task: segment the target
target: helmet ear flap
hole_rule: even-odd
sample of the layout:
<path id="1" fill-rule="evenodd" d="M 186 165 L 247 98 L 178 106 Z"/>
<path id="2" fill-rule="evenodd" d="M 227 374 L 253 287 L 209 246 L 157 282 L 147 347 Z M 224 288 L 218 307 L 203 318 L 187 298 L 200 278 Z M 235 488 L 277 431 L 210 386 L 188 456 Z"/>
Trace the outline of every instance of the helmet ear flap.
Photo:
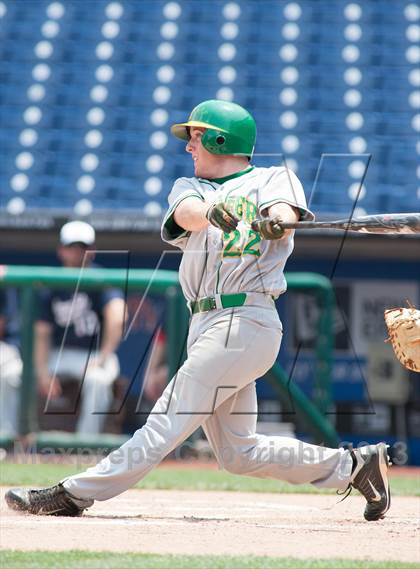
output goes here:
<path id="1" fill-rule="evenodd" d="M 204 133 L 201 139 L 201 141 L 206 150 L 214 154 L 225 154 L 225 145 L 227 141 L 228 137 L 223 132 L 213 129 L 208 128 Z"/>

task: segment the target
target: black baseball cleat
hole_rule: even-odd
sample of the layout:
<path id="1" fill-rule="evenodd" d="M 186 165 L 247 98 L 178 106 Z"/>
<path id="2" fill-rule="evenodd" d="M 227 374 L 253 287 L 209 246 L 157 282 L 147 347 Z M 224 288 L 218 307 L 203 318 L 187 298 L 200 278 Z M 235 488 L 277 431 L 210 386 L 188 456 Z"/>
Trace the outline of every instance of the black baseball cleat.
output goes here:
<path id="1" fill-rule="evenodd" d="M 71 516 L 80 516 L 86 508 L 90 507 L 95 502 L 92 500 L 81 500 L 74 497 L 60 483 L 56 485 L 48 488 L 38 490 L 34 490 L 19 488 L 9 490 L 4 497 L 10 509 L 38 515 Z"/>
<path id="2" fill-rule="evenodd" d="M 354 463 L 350 481 L 350 485 L 355 488 L 364 496 L 367 501 L 364 513 L 364 516 L 367 521 L 375 521 L 383 518 L 390 507 L 391 501 L 390 490 L 387 475 L 387 471 L 390 463 L 388 458 L 387 447 L 386 443 L 380 443 L 376 445 L 370 445 L 364 446 L 358 449 L 351 450 L 351 454 Z"/>

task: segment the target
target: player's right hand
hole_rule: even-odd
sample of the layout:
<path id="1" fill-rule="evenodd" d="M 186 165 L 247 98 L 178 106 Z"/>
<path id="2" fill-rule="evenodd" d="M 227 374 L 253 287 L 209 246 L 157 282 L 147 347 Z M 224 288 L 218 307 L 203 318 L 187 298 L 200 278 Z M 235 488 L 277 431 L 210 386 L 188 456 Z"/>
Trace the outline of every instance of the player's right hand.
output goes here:
<path id="1" fill-rule="evenodd" d="M 217 202 L 212 204 L 207 211 L 206 216 L 210 223 L 214 226 L 226 233 L 229 233 L 235 230 L 237 226 L 240 219 L 236 217 L 227 204 L 223 202 Z"/>

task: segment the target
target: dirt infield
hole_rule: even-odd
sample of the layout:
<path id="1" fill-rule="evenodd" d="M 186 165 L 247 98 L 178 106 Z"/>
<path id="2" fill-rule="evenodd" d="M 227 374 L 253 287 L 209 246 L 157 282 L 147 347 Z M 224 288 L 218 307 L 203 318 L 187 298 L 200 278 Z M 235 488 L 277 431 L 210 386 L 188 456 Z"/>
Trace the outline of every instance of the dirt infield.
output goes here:
<path id="1" fill-rule="evenodd" d="M 365 501 L 360 496 L 351 496 L 339 505 L 336 496 L 326 495 L 262 494 L 231 492 L 150 491 L 132 490 L 106 502 L 97 502 L 82 518 L 40 517 L 19 514 L 8 510 L 3 499 L 5 488 L 1 489 L 0 523 L 1 548 L 24 550 L 63 550 L 72 549 L 108 551 L 189 554 L 213 554 L 290 556 L 300 558 L 345 558 L 420 562 L 419 540 L 419 524 L 420 498 L 396 497 L 386 519 L 376 522 L 365 522 L 361 516 Z"/>

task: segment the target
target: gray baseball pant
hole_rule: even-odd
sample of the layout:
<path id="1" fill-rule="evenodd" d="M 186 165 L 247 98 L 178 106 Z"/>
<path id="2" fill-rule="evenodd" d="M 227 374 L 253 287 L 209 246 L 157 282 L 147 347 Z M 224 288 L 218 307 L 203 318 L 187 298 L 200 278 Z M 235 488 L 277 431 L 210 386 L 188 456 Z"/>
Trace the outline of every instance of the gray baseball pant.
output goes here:
<path id="1" fill-rule="evenodd" d="M 233 309 L 218 310 L 193 316 L 188 336 L 188 357 L 155 405 L 145 425 L 133 434 L 132 438 L 93 467 L 63 481 L 64 487 L 76 497 L 82 499 L 107 500 L 127 490 L 147 475 L 168 454 L 192 434 L 201 425 L 221 467 L 232 473 L 283 480 L 296 484 L 311 483 L 320 488 L 346 489 L 350 478 L 352 461 L 349 451 L 342 449 L 331 449 L 305 443 L 290 437 L 260 435 L 256 433 L 257 403 L 254 380 L 270 369 L 275 361 L 281 344 L 282 330 L 280 321 L 273 305 L 261 302 L 261 306 L 245 306 Z"/>

